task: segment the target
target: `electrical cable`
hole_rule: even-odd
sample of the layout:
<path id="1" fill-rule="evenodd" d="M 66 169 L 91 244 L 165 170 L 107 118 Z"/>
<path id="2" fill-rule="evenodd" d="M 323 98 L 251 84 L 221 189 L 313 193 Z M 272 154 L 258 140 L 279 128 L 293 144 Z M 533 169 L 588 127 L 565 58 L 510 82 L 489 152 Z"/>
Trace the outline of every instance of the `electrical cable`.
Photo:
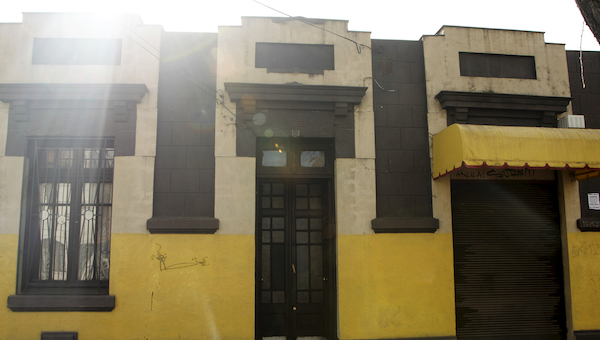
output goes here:
<path id="1" fill-rule="evenodd" d="M 364 80 L 368 79 L 372 79 L 380 89 L 388 92 L 395 92 L 395 89 L 386 89 L 381 86 L 377 80 L 373 77 L 367 77 L 363 79 L 366 79 Z"/>
<path id="2" fill-rule="evenodd" d="M 582 43 L 585 26 L 585 21 L 584 19 L 582 26 L 582 30 L 580 40 L 579 63 L 580 61 L 580 71 L 582 84 L 582 88 L 585 89 L 586 87 L 584 79 L 584 70 L 582 54 Z"/>
<path id="3" fill-rule="evenodd" d="M 303 20 L 302 17 L 295 17 L 278 10 L 274 8 L 264 4 L 256 0 L 251 0 L 263 6 L 288 17 L 299 21 L 303 23 L 316 28 L 327 32 L 349 41 L 355 44 L 358 52 L 360 55 L 362 51 L 362 47 L 367 47 L 365 48 L 371 49 L 371 47 L 357 42 L 349 38 L 321 27 L 315 25 L 309 22 Z"/>

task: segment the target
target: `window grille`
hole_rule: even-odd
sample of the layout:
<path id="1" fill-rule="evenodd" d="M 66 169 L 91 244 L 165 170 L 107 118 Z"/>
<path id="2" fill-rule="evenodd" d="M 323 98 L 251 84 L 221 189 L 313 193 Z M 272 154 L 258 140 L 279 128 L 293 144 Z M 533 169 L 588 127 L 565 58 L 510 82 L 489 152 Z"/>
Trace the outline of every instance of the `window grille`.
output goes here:
<path id="1" fill-rule="evenodd" d="M 109 267 L 114 157 L 114 140 L 107 139 L 63 140 L 33 139 L 28 142 L 28 163 L 27 213 L 23 259 L 25 265 L 23 269 L 24 276 L 23 293 L 40 294 L 108 294 Z"/>

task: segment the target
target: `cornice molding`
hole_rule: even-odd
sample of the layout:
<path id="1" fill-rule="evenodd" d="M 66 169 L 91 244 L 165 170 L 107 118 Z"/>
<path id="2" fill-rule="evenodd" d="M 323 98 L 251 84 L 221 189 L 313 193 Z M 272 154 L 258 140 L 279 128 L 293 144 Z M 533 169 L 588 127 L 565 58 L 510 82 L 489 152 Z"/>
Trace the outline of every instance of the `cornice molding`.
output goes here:
<path id="1" fill-rule="evenodd" d="M 76 100 L 127 101 L 139 103 L 144 96 L 148 93 L 148 89 L 145 84 L 44 84 L 25 83 L 21 84 L 0 84 L 0 101 L 7 103 L 15 101 L 46 100 Z"/>
<path id="2" fill-rule="evenodd" d="M 560 113 L 565 112 L 572 98 L 568 97 L 556 97 L 528 95 L 503 94 L 497 93 L 478 93 L 447 91 L 441 91 L 436 96 L 443 109 L 450 108 L 470 108 L 503 109 L 535 111 L 553 112 Z"/>

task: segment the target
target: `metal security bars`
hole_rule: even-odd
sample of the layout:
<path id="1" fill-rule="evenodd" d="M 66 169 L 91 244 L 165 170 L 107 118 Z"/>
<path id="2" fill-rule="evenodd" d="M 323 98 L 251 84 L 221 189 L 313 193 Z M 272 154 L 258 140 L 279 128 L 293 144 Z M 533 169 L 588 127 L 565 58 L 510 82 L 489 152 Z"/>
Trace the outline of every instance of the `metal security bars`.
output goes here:
<path id="1" fill-rule="evenodd" d="M 25 236 L 23 240 L 22 293 L 29 294 L 108 294 L 110 243 L 114 157 L 114 139 L 33 139 L 28 142 L 27 159 L 28 163 L 27 202 Z"/>

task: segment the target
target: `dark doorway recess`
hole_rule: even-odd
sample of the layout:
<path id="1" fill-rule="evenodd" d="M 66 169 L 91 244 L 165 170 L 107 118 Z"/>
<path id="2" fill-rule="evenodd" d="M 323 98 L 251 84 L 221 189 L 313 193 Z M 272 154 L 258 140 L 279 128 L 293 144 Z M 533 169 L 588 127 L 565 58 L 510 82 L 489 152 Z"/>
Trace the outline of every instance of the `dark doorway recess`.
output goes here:
<path id="1" fill-rule="evenodd" d="M 256 300 L 257 314 L 257 338 L 276 336 L 285 336 L 289 339 L 306 336 L 320 336 L 333 339 L 335 313 L 334 306 L 335 271 L 333 258 L 335 253 L 334 232 L 330 217 L 332 208 L 330 199 L 332 188 L 331 179 L 258 179 L 256 238 L 257 254 L 256 262 L 257 284 Z"/>
<path id="2" fill-rule="evenodd" d="M 555 182 L 491 181 L 452 181 L 452 211 L 455 266 L 456 322 L 458 339 L 566 339 L 566 326 L 560 229 L 557 198 L 557 186 Z"/>
<path id="3" fill-rule="evenodd" d="M 335 252 L 335 238 L 333 172 L 334 144 L 332 139 L 302 138 L 272 138 L 257 140 L 256 240 L 256 338 L 283 336 L 289 339 L 318 336 L 334 340 L 336 335 Z"/>

